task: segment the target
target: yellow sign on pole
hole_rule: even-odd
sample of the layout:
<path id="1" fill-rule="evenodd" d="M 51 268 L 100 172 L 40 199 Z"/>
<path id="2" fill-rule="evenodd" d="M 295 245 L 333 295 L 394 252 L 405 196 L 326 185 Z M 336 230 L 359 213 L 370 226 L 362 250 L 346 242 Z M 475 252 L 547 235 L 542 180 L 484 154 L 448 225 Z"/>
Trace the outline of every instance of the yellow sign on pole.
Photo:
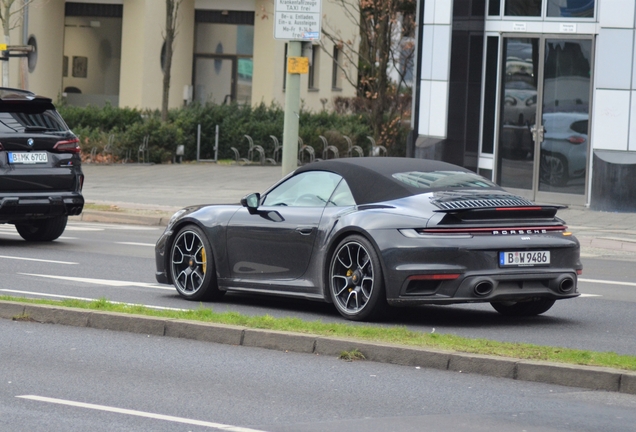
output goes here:
<path id="1" fill-rule="evenodd" d="M 308 74 L 309 70 L 309 59 L 306 57 L 288 57 L 287 67 L 288 73 L 295 74 Z"/>
<path id="2" fill-rule="evenodd" d="M 7 44 L 0 44 L 0 51 L 6 51 L 7 49 Z"/>

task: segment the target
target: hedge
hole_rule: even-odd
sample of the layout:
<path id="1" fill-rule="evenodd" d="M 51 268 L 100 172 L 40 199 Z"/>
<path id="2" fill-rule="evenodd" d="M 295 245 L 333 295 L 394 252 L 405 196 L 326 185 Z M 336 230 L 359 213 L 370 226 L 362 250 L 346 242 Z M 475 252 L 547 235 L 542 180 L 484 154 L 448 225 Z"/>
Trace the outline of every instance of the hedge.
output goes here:
<path id="1" fill-rule="evenodd" d="M 201 138 L 200 159 L 214 159 L 215 127 L 219 125 L 219 159 L 234 159 L 234 154 L 230 147 L 235 147 L 243 158 L 247 156 L 249 145 L 245 135 L 251 136 L 255 144 L 262 145 L 268 158 L 273 156 L 274 142 L 269 136 L 276 136 L 281 144 L 284 121 L 284 110 L 276 105 L 267 106 L 263 104 L 255 107 L 235 104 L 223 105 L 208 105 L 193 104 L 187 107 L 170 110 L 168 123 L 161 123 L 159 111 L 111 107 L 75 107 L 64 105 L 58 106 L 58 110 L 71 129 L 78 135 L 84 159 L 104 160 L 115 162 L 120 161 L 138 161 L 139 147 L 148 135 L 149 161 L 155 163 L 166 163 L 175 160 L 177 146 L 184 145 L 183 161 L 192 161 L 197 159 L 197 126 L 201 124 Z M 367 139 L 372 129 L 365 114 L 337 114 L 324 111 L 317 113 L 301 111 L 300 116 L 299 135 L 304 144 L 313 146 L 317 158 L 323 155 L 323 144 L 319 136 L 325 136 L 330 144 L 338 147 L 341 158 L 346 154 L 347 145 L 343 135 L 350 137 L 353 143 L 362 147 L 365 155 L 370 153 L 371 142 Z M 408 131 L 405 127 L 389 150 L 389 154 L 399 156 L 404 154 L 405 142 Z M 108 147 L 109 139 L 112 139 L 112 145 Z"/>

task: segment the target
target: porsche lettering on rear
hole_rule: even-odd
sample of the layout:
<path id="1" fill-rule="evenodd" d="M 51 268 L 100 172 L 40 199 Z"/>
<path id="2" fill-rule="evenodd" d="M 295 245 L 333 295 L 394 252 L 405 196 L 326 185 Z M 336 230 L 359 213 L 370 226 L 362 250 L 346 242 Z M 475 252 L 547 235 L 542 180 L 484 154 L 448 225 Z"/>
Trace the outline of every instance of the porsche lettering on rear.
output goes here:
<path id="1" fill-rule="evenodd" d="M 492 234 L 495 235 L 518 235 L 539 234 L 544 234 L 548 232 L 547 230 L 543 229 L 521 229 L 517 230 L 493 230 Z"/>

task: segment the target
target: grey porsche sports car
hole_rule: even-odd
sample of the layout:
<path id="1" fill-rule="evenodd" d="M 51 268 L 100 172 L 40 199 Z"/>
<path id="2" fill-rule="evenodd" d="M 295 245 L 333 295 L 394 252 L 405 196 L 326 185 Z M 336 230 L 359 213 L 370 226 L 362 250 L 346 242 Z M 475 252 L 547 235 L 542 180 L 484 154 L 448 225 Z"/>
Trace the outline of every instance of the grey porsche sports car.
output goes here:
<path id="1" fill-rule="evenodd" d="M 182 297 L 192 300 L 218 300 L 227 290 L 299 297 L 333 303 L 341 315 L 350 320 L 371 320 L 379 318 L 392 306 L 488 302 L 501 314 L 521 316 L 537 315 L 547 311 L 556 300 L 577 297 L 577 278 L 582 272 L 579 244 L 556 214 L 558 206 L 538 205 L 508 192 L 486 179 L 458 166 L 436 161 L 417 159 L 368 157 L 328 160 L 302 166 L 263 193 L 252 193 L 233 205 L 201 205 L 184 208 L 174 215 L 156 245 L 156 277 L 159 282 L 173 284 Z"/>

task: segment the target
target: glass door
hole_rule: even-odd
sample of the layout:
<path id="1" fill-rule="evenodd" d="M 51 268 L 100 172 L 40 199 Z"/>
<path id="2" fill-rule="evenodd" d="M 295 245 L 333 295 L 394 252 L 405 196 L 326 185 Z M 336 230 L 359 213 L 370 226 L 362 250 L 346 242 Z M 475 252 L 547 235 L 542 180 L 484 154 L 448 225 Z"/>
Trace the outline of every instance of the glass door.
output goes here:
<path id="1" fill-rule="evenodd" d="M 585 199 L 589 146 L 589 110 L 591 90 L 592 42 L 591 38 L 554 38 L 547 36 L 531 37 L 503 37 L 503 49 L 502 100 L 499 121 L 499 141 L 497 153 L 497 181 L 501 186 L 534 200 L 571 204 L 584 204 Z"/>
<path id="2" fill-rule="evenodd" d="M 539 73 L 540 69 L 539 60 L 540 38 L 507 38 L 503 39 L 503 59 L 501 111 L 499 119 L 499 142 L 497 156 L 497 181 L 502 187 L 523 190 L 522 194 L 531 198 L 534 180 L 534 163 L 535 145 L 533 139 L 532 131 L 535 126 L 537 117 L 537 103 L 539 88 Z"/>
<path id="3" fill-rule="evenodd" d="M 230 103 L 236 99 L 236 59 L 230 56 L 216 56 L 212 55 L 202 56 L 195 56 L 194 75 L 194 99 L 201 104 L 210 103 L 219 104 Z"/>

